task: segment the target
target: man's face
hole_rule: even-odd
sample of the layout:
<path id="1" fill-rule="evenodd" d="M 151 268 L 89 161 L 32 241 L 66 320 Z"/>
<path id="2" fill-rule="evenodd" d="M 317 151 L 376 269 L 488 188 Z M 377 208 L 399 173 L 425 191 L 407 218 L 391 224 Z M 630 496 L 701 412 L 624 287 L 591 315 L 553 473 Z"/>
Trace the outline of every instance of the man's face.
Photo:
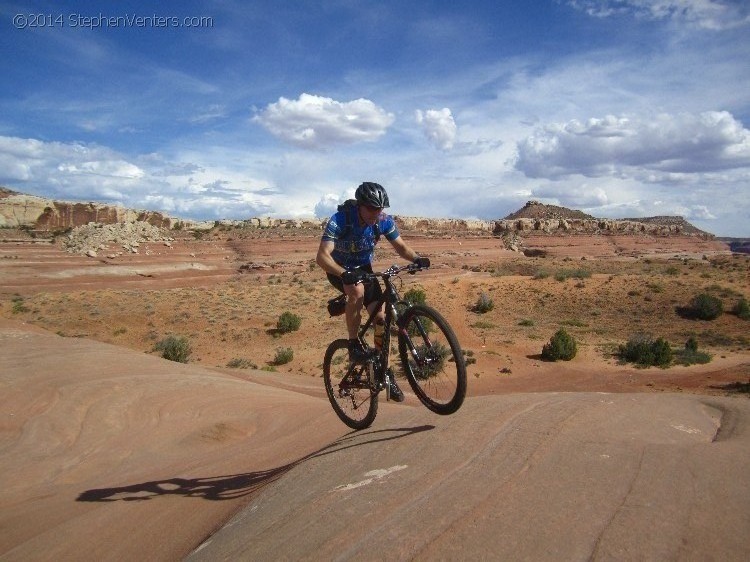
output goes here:
<path id="1" fill-rule="evenodd" d="M 367 206 L 369 205 L 359 204 L 360 212 L 360 216 L 363 221 L 368 225 L 373 226 L 377 221 L 379 216 L 383 210 L 382 208 Z"/>

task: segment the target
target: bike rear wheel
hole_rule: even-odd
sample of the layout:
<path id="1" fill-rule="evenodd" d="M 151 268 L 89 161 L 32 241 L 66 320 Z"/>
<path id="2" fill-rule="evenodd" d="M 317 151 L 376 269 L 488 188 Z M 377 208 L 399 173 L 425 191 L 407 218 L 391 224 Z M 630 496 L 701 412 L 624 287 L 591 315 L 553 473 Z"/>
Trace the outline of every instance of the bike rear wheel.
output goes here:
<path id="1" fill-rule="evenodd" d="M 365 429 L 372 424 L 377 414 L 378 394 L 372 391 L 369 383 L 367 365 L 361 364 L 350 365 L 348 351 L 348 340 L 340 339 L 331 343 L 326 351 L 323 367 L 325 388 L 330 402 L 338 417 L 348 426 L 356 430 Z"/>
<path id="2" fill-rule="evenodd" d="M 432 411 L 441 415 L 447 415 L 456 412 L 464 401 L 467 386 L 466 369 L 462 351 L 453 330 L 447 322 L 437 311 L 426 305 L 412 305 L 404 311 L 399 321 L 399 352 L 403 370 L 413 390 L 421 402 Z"/>

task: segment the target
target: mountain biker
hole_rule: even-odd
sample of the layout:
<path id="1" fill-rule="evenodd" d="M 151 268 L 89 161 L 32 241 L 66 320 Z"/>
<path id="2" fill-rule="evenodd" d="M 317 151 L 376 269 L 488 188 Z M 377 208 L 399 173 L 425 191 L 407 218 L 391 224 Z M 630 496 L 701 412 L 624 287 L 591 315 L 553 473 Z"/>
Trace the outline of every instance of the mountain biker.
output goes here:
<path id="1" fill-rule="evenodd" d="M 387 239 L 400 257 L 424 267 L 429 266 L 429 260 L 418 255 L 401 237 L 392 217 L 382 211 L 389 206 L 389 199 L 386 191 L 379 183 L 363 182 L 355 191 L 355 199 L 339 206 L 339 210 L 329 219 L 325 227 L 315 261 L 326 273 L 331 284 L 347 296 L 345 316 L 349 342 L 349 357 L 351 362 L 361 362 L 370 358 L 370 354 L 359 341 L 358 336 L 363 305 L 368 308 L 368 312 L 372 315 L 383 290 L 377 280 L 363 281 L 364 274 L 373 272 L 372 265 L 374 249 L 381 236 Z M 382 306 L 375 318 L 375 347 L 380 346 L 384 329 L 384 311 Z M 391 376 L 391 397 L 398 402 L 404 401 L 403 394 Z"/>

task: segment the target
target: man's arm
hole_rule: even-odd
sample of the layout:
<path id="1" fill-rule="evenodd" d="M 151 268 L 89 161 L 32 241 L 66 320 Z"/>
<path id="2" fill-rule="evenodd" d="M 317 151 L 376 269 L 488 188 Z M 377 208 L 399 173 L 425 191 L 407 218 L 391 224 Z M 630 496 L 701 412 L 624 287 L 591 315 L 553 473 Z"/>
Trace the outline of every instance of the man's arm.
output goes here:
<path id="1" fill-rule="evenodd" d="M 316 263 L 326 272 L 337 276 L 341 276 L 345 269 L 336 263 L 332 257 L 332 253 L 334 249 L 334 242 L 329 240 L 321 240 L 316 258 Z"/>
<path id="2" fill-rule="evenodd" d="M 412 262 L 419 256 L 403 239 L 400 235 L 398 237 L 390 241 L 393 247 L 400 257 L 410 262 Z"/>

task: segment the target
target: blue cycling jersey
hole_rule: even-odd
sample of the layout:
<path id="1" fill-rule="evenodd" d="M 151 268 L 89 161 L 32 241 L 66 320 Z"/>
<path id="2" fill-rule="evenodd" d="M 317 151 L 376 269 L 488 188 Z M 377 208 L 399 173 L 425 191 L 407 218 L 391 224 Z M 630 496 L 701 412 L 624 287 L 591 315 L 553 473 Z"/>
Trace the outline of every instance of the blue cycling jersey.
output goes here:
<path id="1" fill-rule="evenodd" d="M 375 225 L 360 226 L 356 205 L 348 209 L 344 209 L 336 213 L 328 220 L 322 236 L 323 241 L 331 241 L 335 244 L 332 256 L 336 263 L 347 269 L 352 269 L 357 267 L 371 264 L 376 243 L 379 234 L 391 241 L 399 237 L 399 233 L 392 217 L 384 213 L 380 214 Z"/>

